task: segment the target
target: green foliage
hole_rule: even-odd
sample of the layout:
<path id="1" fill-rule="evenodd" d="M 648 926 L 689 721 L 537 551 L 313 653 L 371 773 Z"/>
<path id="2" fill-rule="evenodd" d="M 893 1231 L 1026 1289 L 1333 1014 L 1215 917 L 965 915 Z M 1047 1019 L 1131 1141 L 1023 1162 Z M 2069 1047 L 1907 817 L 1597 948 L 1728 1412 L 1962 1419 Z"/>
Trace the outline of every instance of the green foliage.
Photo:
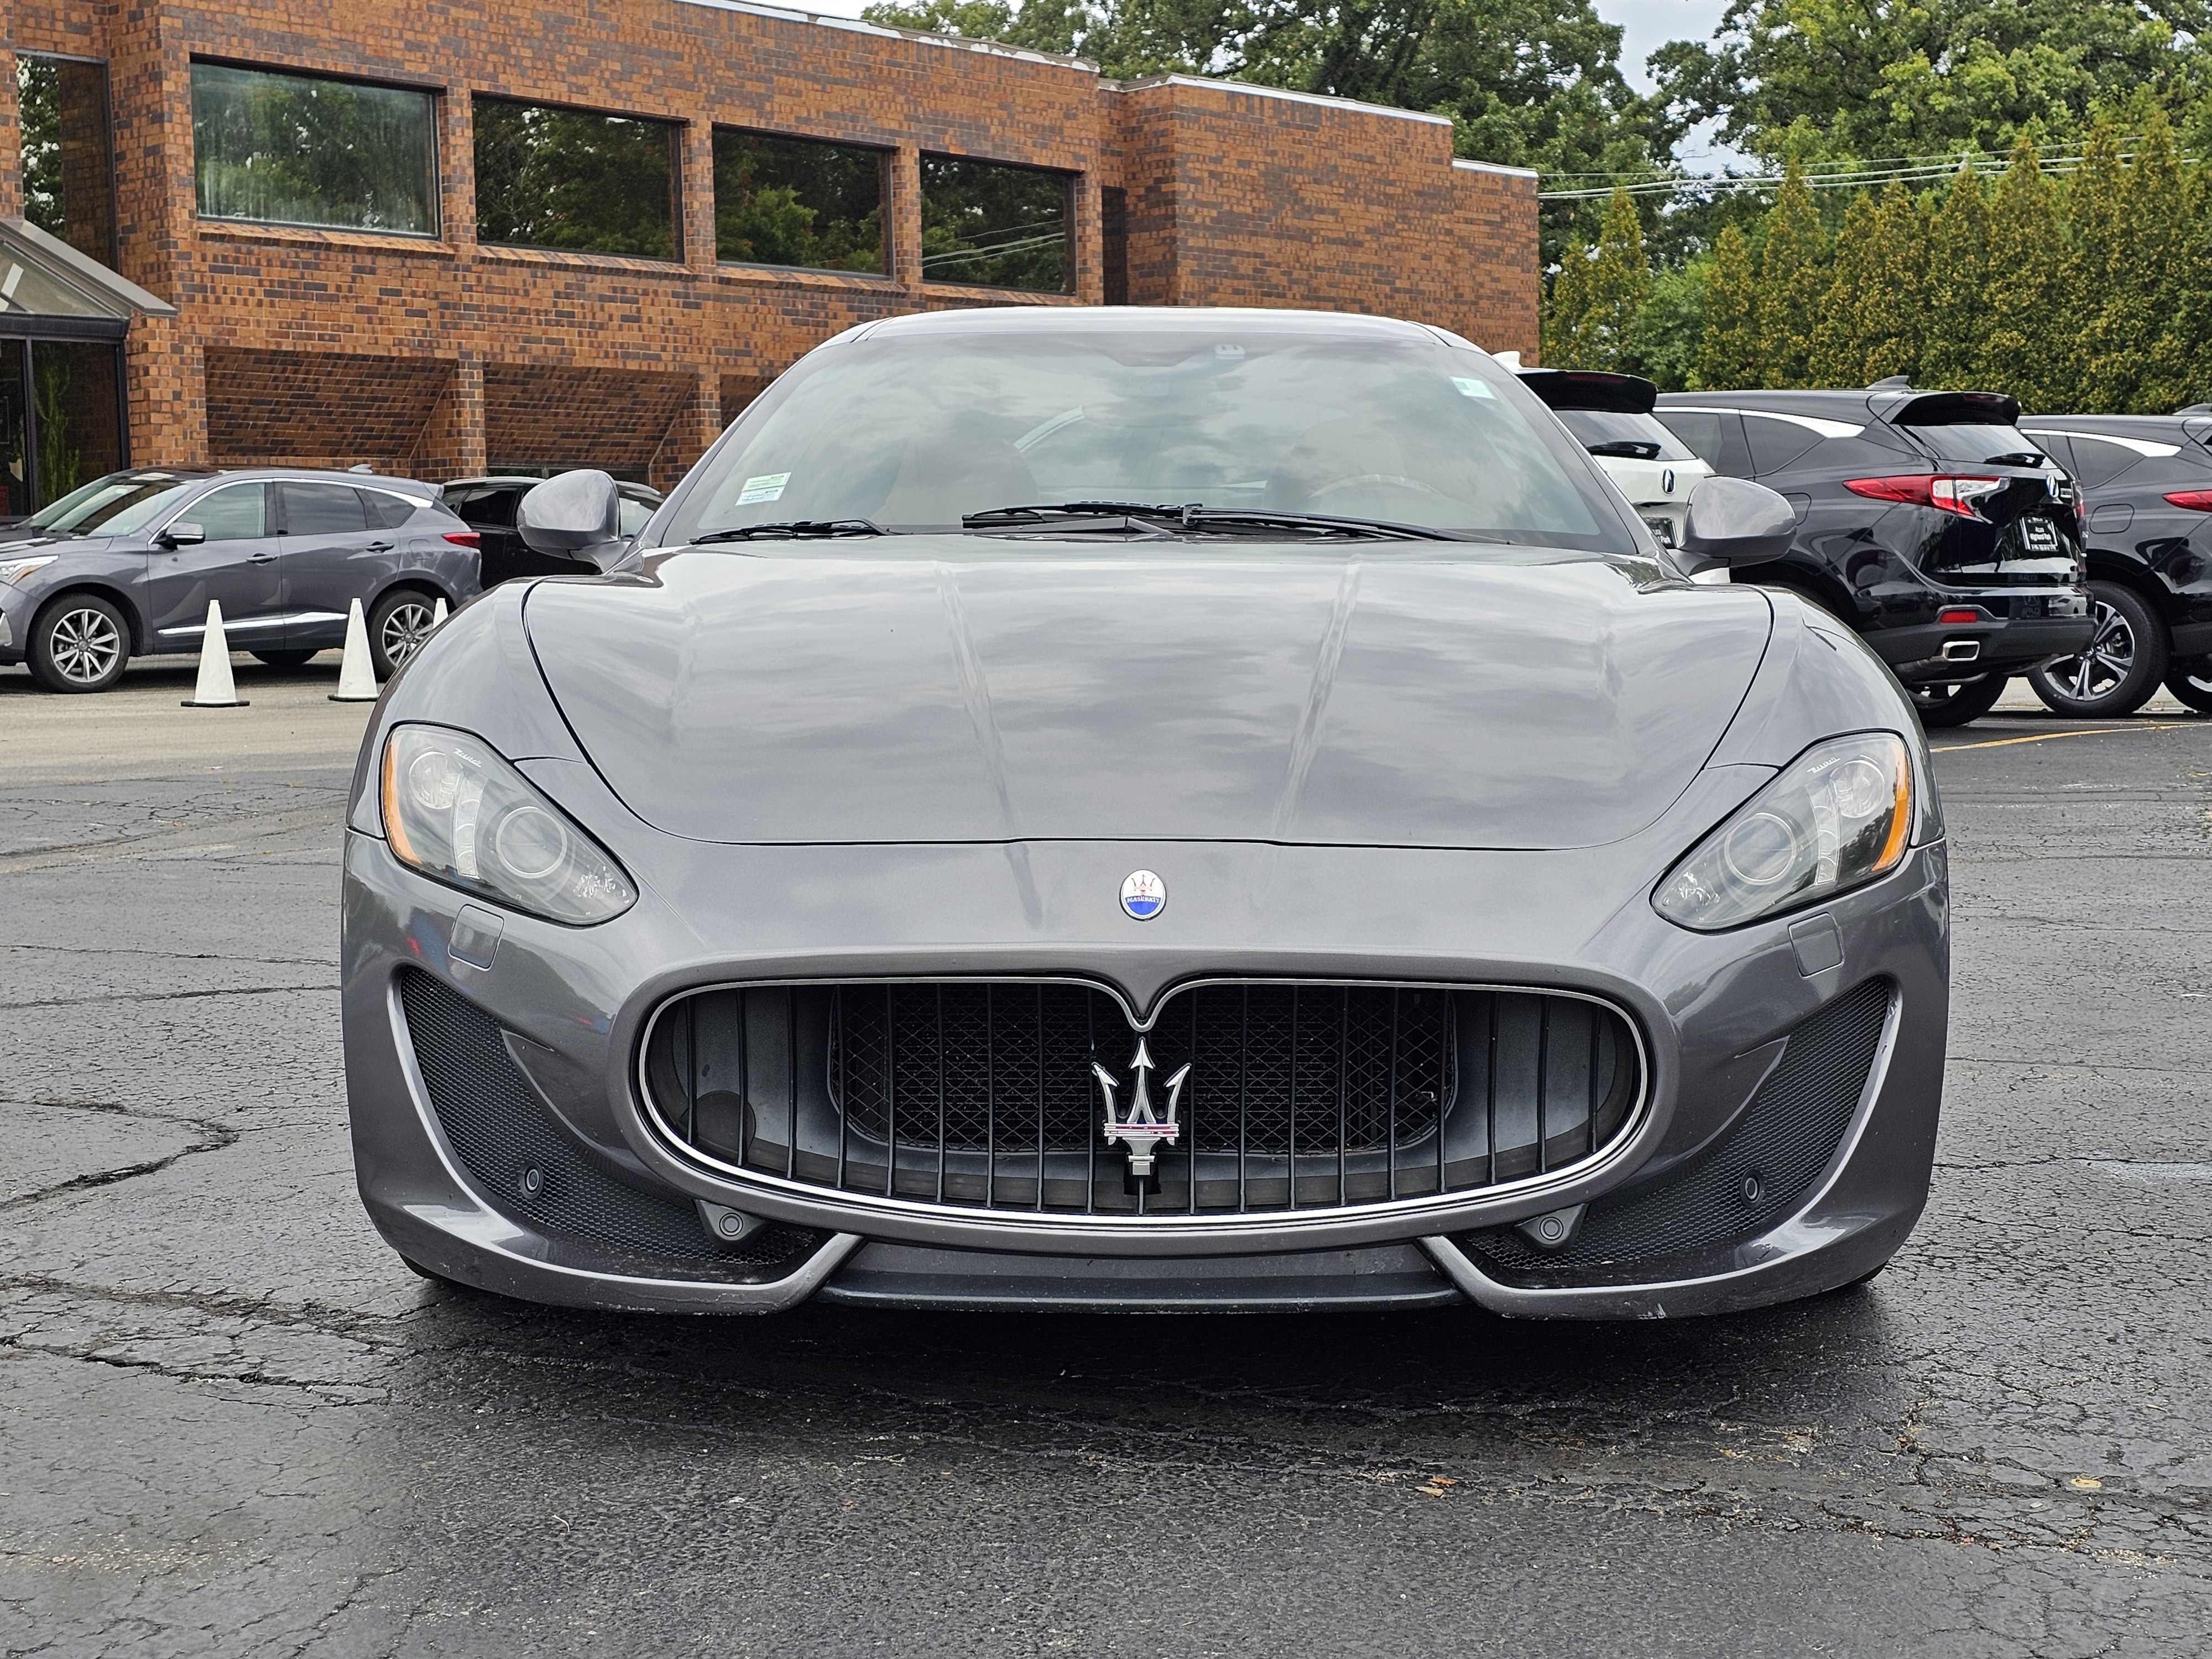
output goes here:
<path id="1" fill-rule="evenodd" d="M 1917 368 L 1927 331 L 1928 255 L 1928 214 L 1905 185 L 1893 180 L 1883 195 L 1875 216 L 1875 244 L 1869 276 L 1858 312 L 1859 335 L 1863 357 L 1859 372 L 1867 384 L 1897 374 L 1912 375 Z"/>
<path id="2" fill-rule="evenodd" d="M 880 272 L 884 270 L 883 164 L 880 152 L 848 146 L 718 128 L 713 137 L 717 258 L 822 269 Z"/>
<path id="3" fill-rule="evenodd" d="M 1707 301 L 1707 286 L 1714 260 L 1707 257 L 1654 273 L 1649 295 L 1638 314 L 1633 329 L 1630 367 L 1668 391 L 1688 390 L 1694 386 L 1702 324 Z"/>
<path id="4" fill-rule="evenodd" d="M 1986 262 L 1982 294 L 1984 317 L 1968 380 L 1979 388 L 2009 392 L 2030 410 L 2057 410 L 2069 405 L 2076 390 L 2070 355 L 2062 346 L 2069 333 L 2060 285 L 2060 258 L 2064 243 L 2054 186 L 2041 169 L 2036 149 L 2025 137 L 2018 142 L 1996 192 L 1987 223 Z"/>
<path id="5" fill-rule="evenodd" d="M 1960 167 L 1930 226 L 1927 262 L 1927 331 L 1916 376 L 1920 385 L 1961 387 L 1970 383 L 1978 362 L 1978 343 L 1987 323 L 1989 215 L 1981 180 L 1970 167 Z"/>
<path id="6" fill-rule="evenodd" d="M 1705 286 L 1704 326 L 1695 360 L 1696 386 L 1709 389 L 1736 389 L 1763 385 L 1759 317 L 1759 289 L 1749 243 L 1734 225 L 1724 228 L 1717 239 Z"/>
<path id="7" fill-rule="evenodd" d="M 1553 282 L 1553 301 L 1547 313 L 1543 357 L 1552 366 L 1620 371 L 1634 366 L 1637 324 L 1651 289 L 1651 274 L 1637 210 L 1626 191 L 1615 190 L 1603 220 L 1596 246 L 1589 256 L 1571 252 Z"/>
<path id="8" fill-rule="evenodd" d="M 191 66 L 194 154 L 198 211 L 204 216 L 427 234 L 438 229 L 434 100 L 427 93 L 194 62 Z"/>
<path id="9" fill-rule="evenodd" d="M 1818 212 L 1801 168 L 1792 158 L 1765 224 L 1757 301 L 1759 360 L 1765 385 L 1779 388 L 1813 384 L 1814 330 L 1829 280 L 1825 266 L 1825 240 Z"/>
<path id="10" fill-rule="evenodd" d="M 1838 386 L 1861 385 L 1869 351 L 1863 317 L 1872 300 L 1880 263 L 1879 212 L 1872 199 L 1862 191 L 1849 203 L 1833 250 L 1831 279 L 1814 327 L 1809 372 L 1811 384 Z"/>

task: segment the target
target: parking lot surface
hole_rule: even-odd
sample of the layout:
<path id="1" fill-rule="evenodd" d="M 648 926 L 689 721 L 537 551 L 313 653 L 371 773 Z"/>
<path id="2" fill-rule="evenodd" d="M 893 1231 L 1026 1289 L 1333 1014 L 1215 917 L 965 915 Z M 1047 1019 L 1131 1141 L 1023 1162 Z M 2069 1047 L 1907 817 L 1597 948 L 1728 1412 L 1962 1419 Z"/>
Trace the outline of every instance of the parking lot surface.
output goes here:
<path id="1" fill-rule="evenodd" d="M 0 1650 L 61 1655 L 1516 1655 L 2200 1654 L 2212 1625 L 2212 1365 L 2207 1365 L 2212 1042 L 2212 725 L 2160 704 L 2131 720 L 2069 725 L 2017 706 L 1935 739 L 1954 849 L 1956 973 L 1945 1124 L 1929 1215 L 1890 1270 L 1865 1288 L 1750 1316 L 1617 1327 L 1519 1325 L 1478 1312 L 1249 1318 L 895 1315 L 814 1307 L 773 1320 L 710 1322 L 550 1312 L 420 1281 L 372 1233 L 352 1193 L 335 997 L 339 814 L 366 705 L 332 704 L 333 658 L 287 675 L 240 660 L 240 710 L 185 710 L 191 665 L 136 666 L 114 694 L 56 699 L 0 674 Z"/>

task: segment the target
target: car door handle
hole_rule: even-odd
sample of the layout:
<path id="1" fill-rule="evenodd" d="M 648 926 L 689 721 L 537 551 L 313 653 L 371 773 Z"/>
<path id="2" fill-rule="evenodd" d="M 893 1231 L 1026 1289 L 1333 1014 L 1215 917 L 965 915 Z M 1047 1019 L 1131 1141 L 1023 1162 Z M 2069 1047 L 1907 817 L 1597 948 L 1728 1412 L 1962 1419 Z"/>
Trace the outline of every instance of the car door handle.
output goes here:
<path id="1" fill-rule="evenodd" d="M 261 564 L 274 562 L 277 556 L 269 553 L 258 553 L 249 556 L 248 562 Z"/>
<path id="2" fill-rule="evenodd" d="M 381 552 L 392 550 L 393 544 L 390 543 L 382 541 L 377 541 L 368 544 L 368 550 L 374 552 Z"/>

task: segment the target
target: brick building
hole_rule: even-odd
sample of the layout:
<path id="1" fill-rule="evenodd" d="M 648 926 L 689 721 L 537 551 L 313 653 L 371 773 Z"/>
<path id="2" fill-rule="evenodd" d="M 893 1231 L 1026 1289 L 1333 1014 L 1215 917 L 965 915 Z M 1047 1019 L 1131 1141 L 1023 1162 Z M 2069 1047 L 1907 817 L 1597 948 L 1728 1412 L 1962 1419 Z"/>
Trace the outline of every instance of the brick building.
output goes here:
<path id="1" fill-rule="evenodd" d="M 11 511 L 115 462 L 367 464 L 430 477 L 588 462 L 666 485 L 769 380 L 821 338 L 859 321 L 925 307 L 1010 303 L 1305 306 L 1394 313 L 1444 325 L 1496 349 L 1537 345 L 1535 177 L 1452 160 L 1450 126 L 1440 118 L 1187 77 L 1115 83 L 1085 62 L 726 0 L 550 0 L 533 7 L 314 0 L 175 0 L 141 7 L 83 0 L 11 0 L 0 46 L 0 275 L 21 266 L 0 307 L 0 418 L 13 421 Z"/>

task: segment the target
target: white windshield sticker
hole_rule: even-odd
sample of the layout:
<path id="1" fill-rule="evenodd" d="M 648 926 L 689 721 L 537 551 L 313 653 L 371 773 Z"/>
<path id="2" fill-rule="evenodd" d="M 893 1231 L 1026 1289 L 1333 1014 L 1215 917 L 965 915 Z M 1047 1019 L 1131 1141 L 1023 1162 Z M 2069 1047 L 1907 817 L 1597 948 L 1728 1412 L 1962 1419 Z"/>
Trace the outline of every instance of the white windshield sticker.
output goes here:
<path id="1" fill-rule="evenodd" d="M 741 506 L 775 501 L 780 499 L 791 476 L 787 471 L 775 474 L 754 476 L 745 480 L 736 505 Z"/>
<path id="2" fill-rule="evenodd" d="M 1478 379 L 1453 377 L 1452 383 L 1462 396 L 1480 399 L 1492 399 L 1493 393 L 1486 383 Z"/>

